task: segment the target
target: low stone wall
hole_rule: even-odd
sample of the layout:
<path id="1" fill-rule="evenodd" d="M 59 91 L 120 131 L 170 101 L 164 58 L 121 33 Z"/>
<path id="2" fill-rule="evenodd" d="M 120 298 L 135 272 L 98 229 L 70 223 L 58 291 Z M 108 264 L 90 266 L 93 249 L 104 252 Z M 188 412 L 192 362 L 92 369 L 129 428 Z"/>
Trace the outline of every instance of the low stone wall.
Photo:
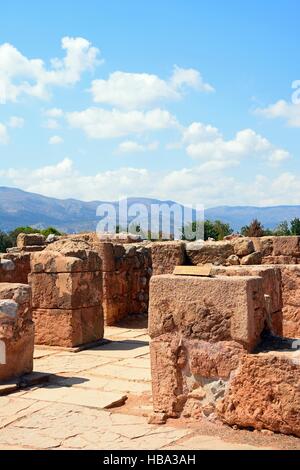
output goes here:
<path id="1" fill-rule="evenodd" d="M 256 250 L 261 252 L 263 264 L 300 264 L 300 236 L 283 236 L 279 237 L 271 236 L 266 236 L 268 237 L 251 238 L 254 244 Z"/>
<path id="2" fill-rule="evenodd" d="M 125 244 L 123 245 L 108 243 L 102 243 L 95 247 L 102 261 L 103 277 L 103 307 L 106 324 L 112 325 L 128 315 L 138 313 L 147 313 L 148 309 L 149 293 L 149 281 L 152 274 L 150 252 L 142 245 Z"/>
<path id="3" fill-rule="evenodd" d="M 31 258 L 31 273 L 29 278 L 32 291 L 33 318 L 35 323 L 36 334 L 35 343 L 56 346 L 72 347 L 96 341 L 103 337 L 104 327 L 102 300 L 102 278 L 101 261 L 98 255 L 94 251 L 67 249 L 62 252 L 58 252 L 51 250 L 33 254 Z"/>
<path id="4" fill-rule="evenodd" d="M 6 381 L 24 374 L 32 372 L 33 366 L 34 328 L 32 320 L 31 301 L 31 288 L 27 285 L 12 283 L 0 283 L 0 382 Z"/>
<path id="5" fill-rule="evenodd" d="M 210 263 L 217 265 L 222 265 L 226 266 L 235 265 L 259 265 L 262 261 L 262 257 L 260 252 L 256 250 L 253 242 L 250 238 L 236 238 L 232 240 L 215 242 L 211 241 L 205 242 L 196 242 L 186 243 L 186 253 L 188 262 L 193 265 L 198 265 Z"/>

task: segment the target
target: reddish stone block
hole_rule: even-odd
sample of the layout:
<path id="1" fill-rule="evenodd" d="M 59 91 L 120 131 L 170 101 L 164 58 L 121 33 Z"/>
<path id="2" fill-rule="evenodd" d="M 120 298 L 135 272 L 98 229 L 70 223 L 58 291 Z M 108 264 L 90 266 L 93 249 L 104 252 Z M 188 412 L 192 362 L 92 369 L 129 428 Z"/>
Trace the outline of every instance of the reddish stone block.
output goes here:
<path id="1" fill-rule="evenodd" d="M 103 339 L 104 329 L 103 313 L 101 305 L 93 307 L 72 309 L 35 309 L 33 312 L 33 318 L 35 325 L 36 331 L 35 344 L 54 346 L 69 347 L 73 347 Z"/>
<path id="2" fill-rule="evenodd" d="M 251 350 L 259 341 L 265 325 L 266 317 L 262 279 L 254 277 L 230 277 L 207 278 L 183 276 L 164 275 L 152 277 L 150 284 L 149 333 L 152 338 L 176 330 L 186 337 L 195 338 L 211 342 L 233 340 L 242 344 L 246 349 Z"/>
<path id="3" fill-rule="evenodd" d="M 292 352 L 285 354 L 273 353 L 254 356 L 250 355 L 241 359 L 240 365 L 228 387 L 223 401 L 217 405 L 218 414 L 225 423 L 242 427 L 249 427 L 260 430 L 265 429 L 286 434 L 291 434 L 300 437 L 300 368 L 299 353 Z"/>

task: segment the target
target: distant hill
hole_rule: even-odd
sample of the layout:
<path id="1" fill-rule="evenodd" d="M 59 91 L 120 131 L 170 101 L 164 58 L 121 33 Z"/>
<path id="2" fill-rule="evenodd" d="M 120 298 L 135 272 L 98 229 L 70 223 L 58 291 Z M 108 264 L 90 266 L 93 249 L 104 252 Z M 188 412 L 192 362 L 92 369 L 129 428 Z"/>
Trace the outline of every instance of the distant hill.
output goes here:
<path id="1" fill-rule="evenodd" d="M 96 209 L 103 201 L 96 201 L 86 202 L 74 199 L 59 199 L 47 197 L 37 194 L 26 192 L 16 188 L 0 187 L 0 230 L 8 231 L 13 229 L 18 226 L 28 225 L 40 228 L 44 228 L 49 226 L 53 226 L 64 232 L 71 233 L 82 231 L 94 231 L 100 218 L 96 216 Z M 205 212 L 205 218 L 212 220 L 219 219 L 229 224 L 234 230 L 238 230 L 243 226 L 249 223 L 254 218 L 258 218 L 266 228 L 273 228 L 284 220 L 290 220 L 296 217 L 300 217 L 300 206 L 293 206 L 255 207 L 247 206 L 223 206 L 207 209 Z M 142 198 L 128 198 L 129 204 L 136 203 L 144 203 L 147 207 L 151 205 L 164 202 L 170 206 L 175 203 L 172 201 L 161 201 L 156 199 Z"/>

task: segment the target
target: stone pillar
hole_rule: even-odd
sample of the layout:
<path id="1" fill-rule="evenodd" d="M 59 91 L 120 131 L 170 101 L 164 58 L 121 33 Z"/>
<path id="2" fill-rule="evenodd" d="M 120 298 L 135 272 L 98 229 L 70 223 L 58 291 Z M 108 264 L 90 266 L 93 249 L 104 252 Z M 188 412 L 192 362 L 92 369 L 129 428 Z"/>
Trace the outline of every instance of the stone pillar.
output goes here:
<path id="1" fill-rule="evenodd" d="M 33 368 L 34 330 L 34 325 L 32 321 L 31 300 L 31 290 L 29 285 L 9 283 L 0 283 L 0 382 L 4 381 L 32 372 Z"/>
<path id="2" fill-rule="evenodd" d="M 36 330 L 36 344 L 55 346 L 72 347 L 96 341 L 103 338 L 104 326 L 102 303 L 102 269 L 101 260 L 95 252 L 87 250 L 74 249 L 64 253 L 51 250 L 33 254 L 31 260 L 31 273 L 29 277 L 32 290 L 33 317 Z"/>

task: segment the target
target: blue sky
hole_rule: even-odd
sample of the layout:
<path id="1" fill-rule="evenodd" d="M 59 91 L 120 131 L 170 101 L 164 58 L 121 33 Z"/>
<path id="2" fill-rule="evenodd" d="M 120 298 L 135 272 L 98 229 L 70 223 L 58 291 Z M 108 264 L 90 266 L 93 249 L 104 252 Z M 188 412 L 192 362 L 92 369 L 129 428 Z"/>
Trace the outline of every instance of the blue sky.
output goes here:
<path id="1" fill-rule="evenodd" d="M 55 197 L 110 200 L 126 196 L 148 196 L 211 207 L 217 205 L 261 205 L 298 204 L 300 200 L 300 104 L 292 98 L 292 82 L 300 80 L 299 59 L 299 21 L 300 5 L 298 0 L 205 1 L 201 0 L 109 0 L 61 1 L 12 0 L 1 5 L 0 30 L 0 183 Z"/>

